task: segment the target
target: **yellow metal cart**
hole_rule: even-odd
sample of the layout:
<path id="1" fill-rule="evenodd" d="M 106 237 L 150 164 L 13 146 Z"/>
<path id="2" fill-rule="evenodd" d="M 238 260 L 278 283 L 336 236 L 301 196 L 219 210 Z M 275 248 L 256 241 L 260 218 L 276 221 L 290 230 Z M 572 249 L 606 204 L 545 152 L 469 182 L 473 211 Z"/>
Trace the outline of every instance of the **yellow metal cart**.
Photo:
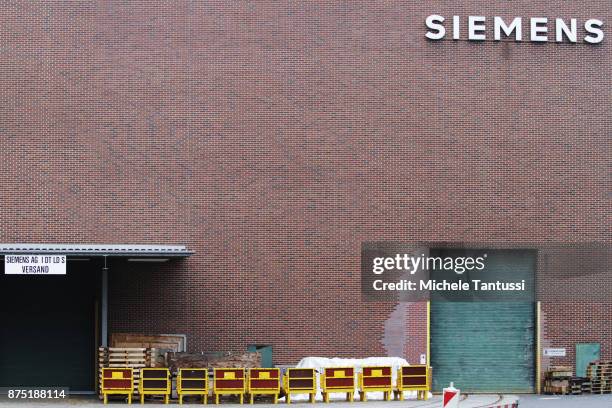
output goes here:
<path id="1" fill-rule="evenodd" d="M 320 377 L 323 399 L 325 402 L 329 402 L 329 393 L 346 393 L 346 400 L 352 403 L 354 396 L 355 389 L 354 372 L 354 367 L 328 367 L 323 369 L 323 372 Z"/>
<path id="2" fill-rule="evenodd" d="M 276 404 L 278 399 L 278 395 L 280 392 L 280 369 L 276 368 L 250 368 L 248 376 L 247 391 L 249 395 L 251 404 L 253 404 L 255 395 L 272 395 L 274 404 Z"/>
<path id="3" fill-rule="evenodd" d="M 367 401 L 367 392 L 383 392 L 385 401 L 389 401 L 393 392 L 392 375 L 392 366 L 383 366 L 381 367 L 363 367 L 361 372 L 358 375 L 359 392 L 361 401 Z"/>
<path id="4" fill-rule="evenodd" d="M 415 365 L 413 366 L 406 366 L 398 368 L 397 377 L 397 382 L 395 394 L 395 399 L 403 400 L 404 398 L 403 391 L 417 391 L 417 400 L 428 400 L 431 386 L 431 367 L 424 365 Z"/>
<path id="5" fill-rule="evenodd" d="M 183 396 L 201 396 L 203 404 L 207 403 L 209 391 L 208 380 L 208 368 L 180 368 L 178 373 L 176 386 L 177 388 L 177 393 L 179 397 L 179 404 L 183 404 Z"/>
<path id="6" fill-rule="evenodd" d="M 241 405 L 243 402 L 246 389 L 245 372 L 245 368 L 214 368 L 213 381 L 213 392 L 215 396 L 215 403 L 218 404 L 220 395 L 238 395 L 240 400 Z"/>
<path id="7" fill-rule="evenodd" d="M 171 391 L 170 371 L 166 368 L 141 368 L 141 375 L 139 387 L 140 399 L 142 405 L 144 402 L 145 395 L 160 395 L 164 396 L 164 403 L 168 405 Z"/>
<path id="8" fill-rule="evenodd" d="M 283 377 L 283 387 L 286 397 L 286 403 L 291 404 L 291 394 L 308 394 L 310 403 L 314 403 L 317 390 L 316 383 L 316 371 L 312 368 L 287 368 Z"/>
<path id="9" fill-rule="evenodd" d="M 133 368 L 102 368 L 102 372 L 101 393 L 103 394 L 104 404 L 108 404 L 108 395 L 126 395 L 128 404 L 131 404 L 132 400 L 132 395 L 134 391 L 134 383 Z"/>

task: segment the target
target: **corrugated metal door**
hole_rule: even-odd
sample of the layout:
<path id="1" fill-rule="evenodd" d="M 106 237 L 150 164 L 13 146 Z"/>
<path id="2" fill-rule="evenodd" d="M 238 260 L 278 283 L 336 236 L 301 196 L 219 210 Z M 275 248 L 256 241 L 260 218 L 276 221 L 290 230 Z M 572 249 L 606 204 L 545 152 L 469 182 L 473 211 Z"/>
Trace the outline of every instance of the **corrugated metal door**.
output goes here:
<path id="1" fill-rule="evenodd" d="M 534 392 L 535 378 L 535 304 L 528 302 L 431 302 L 431 364 L 433 368 L 433 389 L 438 392 L 452 381 L 463 392 L 498 392 L 529 393 Z M 490 253 L 488 263 L 492 267 L 523 270 L 530 265 L 534 265 L 532 254 L 513 253 L 510 258 L 508 252 L 497 255 Z"/>

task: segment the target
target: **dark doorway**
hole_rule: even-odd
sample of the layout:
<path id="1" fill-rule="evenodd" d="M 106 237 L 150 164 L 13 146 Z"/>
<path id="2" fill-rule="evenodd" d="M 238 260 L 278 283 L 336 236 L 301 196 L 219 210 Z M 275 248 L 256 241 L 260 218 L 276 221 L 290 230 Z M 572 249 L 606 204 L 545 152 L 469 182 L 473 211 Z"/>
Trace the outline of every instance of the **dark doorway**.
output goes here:
<path id="1" fill-rule="evenodd" d="M 97 302 L 100 292 L 101 266 L 98 261 L 68 261 L 67 275 L 44 276 L 20 275 L 5 275 L 2 263 L 0 278 L 0 387 L 23 386 L 47 387 L 56 386 L 70 387 L 70 392 L 86 392 L 95 390 L 96 367 L 95 363 L 96 349 Z"/>

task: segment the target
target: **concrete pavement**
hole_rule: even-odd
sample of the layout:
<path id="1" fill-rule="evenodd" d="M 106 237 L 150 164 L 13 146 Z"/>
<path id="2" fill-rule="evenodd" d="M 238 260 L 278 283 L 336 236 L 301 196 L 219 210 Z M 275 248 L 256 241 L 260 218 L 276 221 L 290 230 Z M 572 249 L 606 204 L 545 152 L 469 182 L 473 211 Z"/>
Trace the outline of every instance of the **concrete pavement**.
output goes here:
<path id="1" fill-rule="evenodd" d="M 521 395 L 519 408 L 608 408 L 612 407 L 612 395 L 588 395 L 566 396 L 542 395 Z"/>
<path id="2" fill-rule="evenodd" d="M 469 395 L 461 397 L 460 408 L 492 408 L 511 404 L 519 398 L 519 408 L 612 408 L 612 395 L 551 396 L 539 395 L 504 396 L 496 395 Z M 442 408 L 441 396 L 437 395 L 426 401 L 407 400 L 402 402 L 398 401 L 374 401 L 349 403 L 345 402 L 332 402 L 328 404 L 318 402 L 314 405 L 323 408 L 323 405 L 330 405 L 330 408 L 358 408 L 362 405 L 366 408 Z M 95 397 L 87 397 L 73 396 L 66 400 L 54 401 L 8 401 L 4 399 L 0 400 L 0 408 L 33 407 L 46 408 L 92 406 L 102 407 L 104 405 Z M 267 403 L 256 403 L 256 408 L 280 408 L 287 405 L 279 401 L 278 405 Z M 249 404 L 222 403 L 219 407 L 234 408 L 247 408 Z M 290 405 L 295 408 L 308 408 L 313 406 L 306 402 L 297 402 Z M 186 400 L 185 407 L 201 407 L 201 404 Z M 151 401 L 144 404 L 148 406 L 165 406 L 158 401 Z M 114 400 L 108 405 L 119 406 L 126 406 L 125 402 Z M 174 400 L 170 405 L 179 405 Z M 136 399 L 133 404 L 140 405 Z"/>

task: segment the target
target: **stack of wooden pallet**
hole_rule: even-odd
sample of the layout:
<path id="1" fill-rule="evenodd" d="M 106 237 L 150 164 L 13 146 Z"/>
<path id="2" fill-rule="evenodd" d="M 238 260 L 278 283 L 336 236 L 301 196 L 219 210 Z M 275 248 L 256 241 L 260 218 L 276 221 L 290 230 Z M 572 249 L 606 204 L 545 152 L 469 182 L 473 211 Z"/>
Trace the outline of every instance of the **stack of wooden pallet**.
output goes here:
<path id="1" fill-rule="evenodd" d="M 140 369 L 142 368 L 151 366 L 150 355 L 146 348 L 118 348 L 112 347 L 110 348 L 100 347 L 98 356 L 99 378 L 99 384 L 101 384 L 102 372 L 102 368 L 108 367 L 112 368 L 123 367 L 133 368 L 135 393 L 136 395 L 138 391 L 138 386 L 140 379 Z"/>
<path id="2" fill-rule="evenodd" d="M 111 333 L 110 346 L 113 347 L 141 347 L 162 350 L 165 352 L 171 351 L 178 352 L 186 352 L 186 336 L 178 334 L 158 334 L 150 335 L 130 333 Z"/>
<path id="3" fill-rule="evenodd" d="M 592 384 L 590 380 L 591 379 L 585 378 L 585 380 L 581 385 L 582 393 L 584 394 L 588 394 L 592 393 Z"/>
<path id="4" fill-rule="evenodd" d="M 186 351 L 186 336 L 178 334 L 153 334 L 149 335 L 134 333 L 112 333 L 110 340 L 110 346 L 114 348 L 147 348 L 147 356 L 149 363 L 149 367 L 158 368 L 162 368 L 167 366 L 166 361 L 166 352 L 182 352 Z"/>
<path id="5" fill-rule="evenodd" d="M 612 392 L 612 361 L 608 361 L 606 362 L 600 362 L 590 363 L 587 369 L 587 375 L 591 382 L 592 394 L 606 394 Z"/>
<path id="6" fill-rule="evenodd" d="M 557 366 L 559 367 L 552 367 L 545 373 L 544 392 L 547 394 L 558 394 L 565 395 L 570 393 L 570 380 L 573 376 L 573 372 L 571 367 Z"/>
<path id="7" fill-rule="evenodd" d="M 232 352 L 210 353 L 182 353 L 168 352 L 166 356 L 167 364 L 171 372 L 175 373 L 180 368 L 253 368 L 261 367 L 261 354 L 258 352 Z"/>
<path id="8" fill-rule="evenodd" d="M 584 377 L 572 377 L 569 381 L 569 393 L 573 395 L 579 395 L 589 393 L 591 393 L 591 384 L 589 379 Z"/>
<path id="9" fill-rule="evenodd" d="M 160 368 L 166 367 L 166 363 L 165 359 L 166 351 L 165 349 L 151 348 L 146 349 L 148 365 L 149 367 Z"/>

